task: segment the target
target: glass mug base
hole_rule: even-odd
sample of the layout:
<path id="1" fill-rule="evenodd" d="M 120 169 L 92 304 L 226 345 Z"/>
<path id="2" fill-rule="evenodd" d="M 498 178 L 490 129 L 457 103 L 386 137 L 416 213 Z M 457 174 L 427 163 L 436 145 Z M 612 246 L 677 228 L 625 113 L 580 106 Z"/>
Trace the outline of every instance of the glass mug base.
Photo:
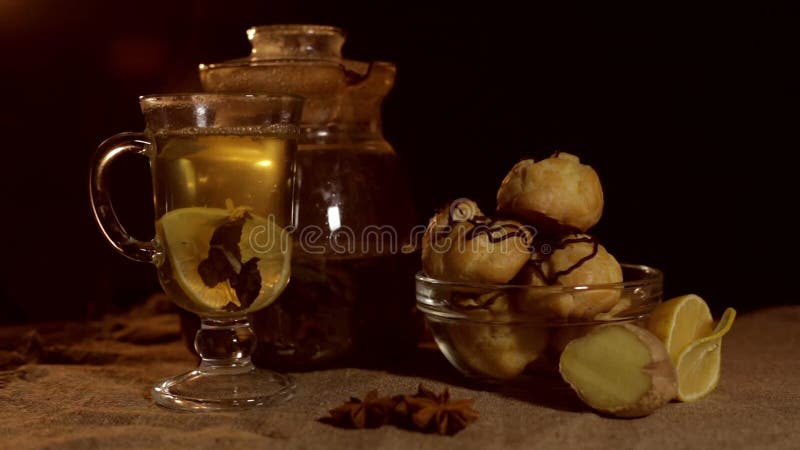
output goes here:
<path id="1" fill-rule="evenodd" d="M 295 384 L 291 377 L 248 364 L 243 367 L 205 369 L 201 368 L 173 377 L 161 381 L 152 388 L 151 395 L 156 404 L 167 408 L 189 411 L 213 411 L 238 410 L 261 406 L 269 406 L 282 403 L 292 398 L 295 392 Z"/>

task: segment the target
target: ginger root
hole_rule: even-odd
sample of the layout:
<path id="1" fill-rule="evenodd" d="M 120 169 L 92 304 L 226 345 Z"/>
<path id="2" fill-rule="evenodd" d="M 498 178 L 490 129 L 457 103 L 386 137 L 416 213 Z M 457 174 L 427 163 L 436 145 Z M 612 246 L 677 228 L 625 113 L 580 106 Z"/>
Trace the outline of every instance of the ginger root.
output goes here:
<path id="1" fill-rule="evenodd" d="M 585 403 L 594 409 L 618 417 L 638 417 L 648 415 L 675 397 L 677 393 L 677 377 L 675 368 L 663 343 L 651 333 L 646 330 L 630 324 L 600 326 L 583 337 L 574 340 L 565 347 L 560 357 L 559 370 L 564 379 Z"/>

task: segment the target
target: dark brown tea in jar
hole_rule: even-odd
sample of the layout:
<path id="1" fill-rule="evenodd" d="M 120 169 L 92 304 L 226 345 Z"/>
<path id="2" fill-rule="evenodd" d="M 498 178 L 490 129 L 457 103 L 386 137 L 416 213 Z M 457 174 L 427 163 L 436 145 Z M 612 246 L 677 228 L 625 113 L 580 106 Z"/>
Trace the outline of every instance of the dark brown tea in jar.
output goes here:
<path id="1" fill-rule="evenodd" d="M 413 288 L 413 278 L 396 276 L 412 270 L 416 258 L 412 255 L 401 257 L 392 256 L 364 257 L 300 257 L 293 265 L 293 272 L 300 280 L 293 281 L 282 295 L 282 300 L 255 315 L 254 321 L 259 341 L 255 357 L 255 363 L 292 369 L 322 366 L 347 357 L 356 358 L 363 362 L 382 362 L 388 350 L 413 347 L 420 332 L 420 325 L 408 299 L 408 290 Z"/>

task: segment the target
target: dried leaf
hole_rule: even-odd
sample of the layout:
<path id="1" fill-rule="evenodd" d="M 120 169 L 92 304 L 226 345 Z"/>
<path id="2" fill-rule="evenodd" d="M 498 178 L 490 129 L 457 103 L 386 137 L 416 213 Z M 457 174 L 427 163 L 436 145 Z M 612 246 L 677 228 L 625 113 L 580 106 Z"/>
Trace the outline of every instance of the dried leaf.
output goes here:
<path id="1" fill-rule="evenodd" d="M 243 308 L 248 308 L 260 293 L 262 280 L 257 264 L 260 258 L 253 257 L 241 266 L 238 276 L 229 278 L 231 286 L 235 291 L 238 298 Z"/>
<path id="2" fill-rule="evenodd" d="M 245 221 L 252 218 L 249 212 L 236 210 L 225 222 L 215 229 L 209 244 L 209 256 L 198 265 L 198 273 L 206 286 L 213 288 L 218 284 L 227 280 L 236 294 L 242 309 L 248 308 L 258 296 L 261 289 L 262 279 L 257 265 L 259 258 L 254 257 L 242 264 L 239 244 Z"/>

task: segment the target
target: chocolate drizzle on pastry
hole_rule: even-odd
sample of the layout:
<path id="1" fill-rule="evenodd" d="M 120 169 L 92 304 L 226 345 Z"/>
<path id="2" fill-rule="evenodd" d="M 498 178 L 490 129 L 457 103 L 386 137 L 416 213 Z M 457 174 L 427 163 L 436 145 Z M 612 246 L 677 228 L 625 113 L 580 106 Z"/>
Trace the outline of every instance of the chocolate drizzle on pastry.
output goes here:
<path id="1" fill-rule="evenodd" d="M 432 240 L 438 241 L 451 233 L 455 225 L 463 222 L 473 226 L 464 235 L 465 240 L 470 241 L 481 236 L 486 236 L 489 242 L 494 244 L 513 238 L 523 238 L 533 254 L 530 262 L 536 272 L 547 285 L 556 285 L 560 277 L 569 274 L 596 256 L 599 249 L 598 239 L 574 227 L 560 223 L 538 212 L 536 223 L 541 227 L 513 223 L 517 218 L 492 218 L 475 212 L 479 211 L 473 203 L 466 201 L 456 201 L 450 205 L 446 223 L 434 230 Z M 565 249 L 569 244 L 592 243 L 592 251 L 565 269 L 547 275 L 542 265 L 548 261 L 556 250 Z M 548 248 L 550 251 L 541 251 Z"/>
<path id="2" fill-rule="evenodd" d="M 486 218 L 486 222 L 470 222 L 474 226 L 466 234 L 465 239 L 469 241 L 484 234 L 491 243 L 498 243 L 511 238 L 519 237 L 525 239 L 529 246 L 532 245 L 532 233 L 524 226 L 513 223 L 506 223 L 498 224 L 498 221 Z"/>
<path id="3" fill-rule="evenodd" d="M 531 262 L 535 271 L 547 285 L 553 285 L 557 284 L 559 278 L 572 272 L 597 255 L 599 248 L 599 242 L 597 238 L 593 236 L 587 235 L 569 238 L 563 234 L 560 238 L 553 240 L 554 244 L 547 242 L 543 243 L 542 247 L 546 245 L 550 246 L 551 251 L 546 254 L 540 251 L 536 253 L 535 257 L 531 258 Z M 570 245 L 580 243 L 592 243 L 592 251 L 565 269 L 557 271 L 551 274 L 545 274 L 542 268 L 543 263 L 549 260 L 555 250 L 563 249 Z"/>
<path id="4" fill-rule="evenodd" d="M 437 242 L 440 238 L 448 236 L 452 230 L 454 225 L 458 223 L 467 223 L 473 226 L 465 235 L 465 240 L 470 241 L 480 236 L 485 235 L 490 243 L 498 243 L 512 238 L 519 237 L 525 239 L 529 246 L 532 248 L 534 232 L 531 231 L 531 227 L 513 223 L 499 223 L 500 219 L 493 219 L 484 215 L 475 215 L 471 204 L 465 201 L 458 201 L 449 207 L 448 221 L 446 225 L 436 230 L 433 234 L 433 239 Z"/>

